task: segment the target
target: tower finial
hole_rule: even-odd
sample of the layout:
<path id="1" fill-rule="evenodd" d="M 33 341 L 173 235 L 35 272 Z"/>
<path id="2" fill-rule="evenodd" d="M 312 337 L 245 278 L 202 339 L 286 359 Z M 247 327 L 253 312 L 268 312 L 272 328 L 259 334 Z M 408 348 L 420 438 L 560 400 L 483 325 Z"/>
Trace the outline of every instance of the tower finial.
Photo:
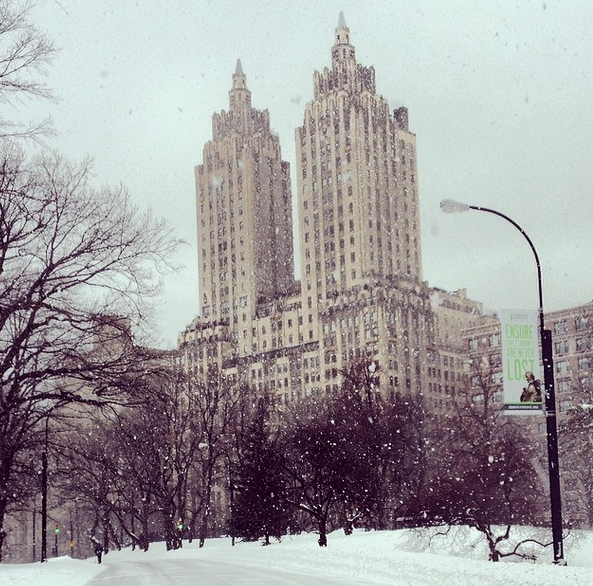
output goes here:
<path id="1" fill-rule="evenodd" d="M 233 111 L 245 108 L 249 110 L 251 106 L 250 103 L 250 93 L 246 84 L 246 76 L 243 71 L 241 60 L 238 57 L 236 64 L 236 69 L 232 76 L 232 88 L 229 93 L 230 110 Z"/>
<path id="2" fill-rule="evenodd" d="M 347 26 L 343 11 L 340 11 L 339 16 L 337 29 L 336 27 L 335 32 L 335 46 L 340 45 L 349 45 L 349 30 Z"/>
<path id="3" fill-rule="evenodd" d="M 238 58 L 236 64 L 236 68 L 234 73 L 232 77 L 233 79 L 233 90 L 242 89 L 247 89 L 246 84 L 246 77 L 243 70 L 240 58 Z"/>

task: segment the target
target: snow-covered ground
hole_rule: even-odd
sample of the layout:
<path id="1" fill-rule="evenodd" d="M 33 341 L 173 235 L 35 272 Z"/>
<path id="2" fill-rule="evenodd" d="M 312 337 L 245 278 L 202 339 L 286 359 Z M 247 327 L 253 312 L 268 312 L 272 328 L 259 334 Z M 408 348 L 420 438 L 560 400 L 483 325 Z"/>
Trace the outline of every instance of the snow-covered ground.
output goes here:
<path id="1" fill-rule="evenodd" d="M 128 550 L 108 553 L 100 567 L 94 559 L 82 561 L 63 557 L 51 560 L 46 564 L 0 565 L 0 585 L 5 586 L 85 586 L 104 569 L 127 562 L 150 563 L 162 560 L 178 561 L 180 567 L 191 560 L 204 562 L 204 566 L 220 563 L 298 572 L 308 576 L 312 573 L 348 577 L 381 585 L 402 586 L 473 586 L 483 584 L 491 586 L 593 586 L 593 532 L 575 533 L 565 540 L 565 549 L 568 567 L 552 566 L 549 548 L 543 553 L 539 549 L 537 562 L 488 562 L 484 544 L 475 533 L 460 527 L 445 537 L 440 536 L 429 539 L 426 531 L 363 532 L 359 531 L 348 537 L 339 531 L 330 535 L 328 548 L 318 548 L 315 534 L 288 537 L 266 548 L 257 543 L 241 543 L 232 548 L 229 539 L 209 539 L 201 551 L 195 542 L 173 552 L 166 552 L 163 544 L 152 544 L 148 553 Z"/>

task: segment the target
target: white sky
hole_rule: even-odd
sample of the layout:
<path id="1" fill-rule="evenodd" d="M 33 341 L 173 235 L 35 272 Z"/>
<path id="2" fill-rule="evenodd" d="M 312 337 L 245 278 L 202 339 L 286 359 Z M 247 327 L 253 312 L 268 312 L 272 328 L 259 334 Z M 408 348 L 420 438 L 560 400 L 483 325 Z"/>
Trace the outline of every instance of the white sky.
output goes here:
<path id="1" fill-rule="evenodd" d="M 593 300 L 593 273 L 591 269 L 593 202 L 593 54 L 591 43 L 593 4 L 588 0 L 449 0 L 297 1 L 279 0 L 38 0 L 32 15 L 60 49 L 46 82 L 61 99 L 55 104 L 27 103 L 20 108 L 24 117 L 51 115 L 59 134 L 51 144 L 73 158 L 94 157 L 97 183 L 126 184 L 136 202 L 167 218 L 178 235 L 189 242 L 180 256 L 187 269 L 168 281 L 159 324 L 161 345 L 174 347 L 177 334 L 198 314 L 195 200 L 193 167 L 201 162 L 203 144 L 211 138 L 211 113 L 228 108 L 228 92 L 237 57 L 241 58 L 255 108 L 269 108 L 272 126 L 280 135 L 284 158 L 294 167 L 294 129 L 301 124 L 305 103 L 313 98 L 312 72 L 328 66 L 339 12 L 343 9 L 360 64 L 376 66 L 377 89 L 393 106 L 408 106 L 411 130 L 417 134 L 424 268 L 424 278 L 432 285 L 452 290 L 462 287 L 491 309 L 537 307 L 536 271 L 531 253 L 520 233 L 500 219 L 481 213 L 446 215 L 439 210 L 440 199 L 453 198 L 496 209 L 512 217 L 529 233 L 542 259 L 546 311 L 577 305 Z"/>

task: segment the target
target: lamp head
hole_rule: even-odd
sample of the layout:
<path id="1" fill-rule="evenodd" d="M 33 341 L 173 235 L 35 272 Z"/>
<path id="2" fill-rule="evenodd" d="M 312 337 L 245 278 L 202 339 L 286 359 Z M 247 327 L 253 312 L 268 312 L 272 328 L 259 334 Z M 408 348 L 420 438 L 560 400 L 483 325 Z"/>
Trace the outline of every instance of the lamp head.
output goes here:
<path id="1" fill-rule="evenodd" d="M 470 205 L 465 203 L 450 199 L 443 199 L 440 203 L 441 210 L 446 213 L 451 213 L 468 211 L 471 209 Z"/>

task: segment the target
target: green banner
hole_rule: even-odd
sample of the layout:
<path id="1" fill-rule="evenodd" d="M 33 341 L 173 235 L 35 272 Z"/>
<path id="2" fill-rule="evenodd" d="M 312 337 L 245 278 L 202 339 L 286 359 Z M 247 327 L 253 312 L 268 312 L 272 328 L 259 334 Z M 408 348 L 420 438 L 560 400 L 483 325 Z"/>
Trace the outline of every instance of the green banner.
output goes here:
<path id="1" fill-rule="evenodd" d="M 541 368 L 539 343 L 540 337 L 537 312 L 533 310 L 501 310 L 500 314 L 501 322 L 501 342 L 504 396 L 504 408 L 509 411 L 516 412 L 532 412 L 542 409 L 543 385 L 541 381 Z"/>

